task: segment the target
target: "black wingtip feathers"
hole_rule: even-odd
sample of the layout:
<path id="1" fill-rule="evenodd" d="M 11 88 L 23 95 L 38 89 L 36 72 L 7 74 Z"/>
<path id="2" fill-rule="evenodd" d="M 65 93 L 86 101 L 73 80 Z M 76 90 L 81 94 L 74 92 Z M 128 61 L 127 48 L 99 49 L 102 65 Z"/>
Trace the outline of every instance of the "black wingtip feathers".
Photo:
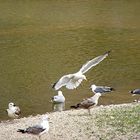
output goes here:
<path id="1" fill-rule="evenodd" d="M 55 88 L 55 86 L 57 82 L 55 82 L 52 86 L 52 88 Z"/>

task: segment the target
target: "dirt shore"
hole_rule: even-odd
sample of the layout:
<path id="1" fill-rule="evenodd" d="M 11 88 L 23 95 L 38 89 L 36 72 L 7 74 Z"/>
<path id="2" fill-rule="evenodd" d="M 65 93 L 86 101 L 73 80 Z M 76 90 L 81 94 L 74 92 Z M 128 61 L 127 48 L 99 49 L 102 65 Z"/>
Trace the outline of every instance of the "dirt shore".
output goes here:
<path id="1" fill-rule="evenodd" d="M 133 103 L 129 104 L 112 105 L 106 106 L 98 106 L 90 110 L 92 115 L 88 115 L 88 114 L 87 110 L 82 109 L 78 110 L 72 110 L 60 112 L 47 113 L 50 119 L 49 121 L 50 123 L 50 128 L 49 132 L 43 135 L 42 134 L 41 140 L 111 140 L 109 139 L 118 140 L 139 140 L 140 138 L 140 103 Z M 37 138 L 39 137 L 28 134 L 23 134 L 16 132 L 20 128 L 25 128 L 39 123 L 42 115 L 38 115 L 36 116 L 32 116 L 25 118 L 16 119 L 11 121 L 5 121 L 0 123 L 0 140 L 32 140 L 39 139 Z"/>

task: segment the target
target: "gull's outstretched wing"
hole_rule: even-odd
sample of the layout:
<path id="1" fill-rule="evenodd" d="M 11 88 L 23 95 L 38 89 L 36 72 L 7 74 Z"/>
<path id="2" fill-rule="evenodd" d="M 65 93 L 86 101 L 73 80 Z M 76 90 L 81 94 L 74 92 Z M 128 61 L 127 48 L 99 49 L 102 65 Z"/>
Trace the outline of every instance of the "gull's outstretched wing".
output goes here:
<path id="1" fill-rule="evenodd" d="M 57 82 L 53 84 L 52 89 L 53 87 L 56 91 L 57 90 L 63 86 L 64 86 L 70 81 L 73 76 L 72 74 L 68 74 L 70 75 L 65 75 L 60 78 Z"/>
<path id="2" fill-rule="evenodd" d="M 107 53 L 106 51 L 106 53 L 95 58 L 85 63 L 80 70 L 80 72 L 84 73 L 83 74 L 87 72 L 88 70 L 94 66 L 96 66 L 98 64 L 107 57 L 110 52 L 109 50 Z"/>

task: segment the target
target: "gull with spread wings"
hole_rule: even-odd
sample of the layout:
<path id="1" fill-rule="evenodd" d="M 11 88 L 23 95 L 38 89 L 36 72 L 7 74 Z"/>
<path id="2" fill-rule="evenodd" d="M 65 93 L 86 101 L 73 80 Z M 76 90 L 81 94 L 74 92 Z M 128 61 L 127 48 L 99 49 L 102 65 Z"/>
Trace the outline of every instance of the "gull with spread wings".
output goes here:
<path id="1" fill-rule="evenodd" d="M 60 89 L 61 87 L 66 86 L 67 89 L 74 89 L 78 87 L 81 83 L 83 80 L 87 80 L 85 75 L 83 74 L 85 73 L 90 69 L 98 64 L 107 57 L 110 52 L 109 50 L 107 53 L 106 51 L 106 53 L 95 58 L 87 62 L 83 65 L 79 71 L 73 74 L 70 74 L 62 76 L 57 82 L 53 84 L 53 88 L 56 90 Z"/>

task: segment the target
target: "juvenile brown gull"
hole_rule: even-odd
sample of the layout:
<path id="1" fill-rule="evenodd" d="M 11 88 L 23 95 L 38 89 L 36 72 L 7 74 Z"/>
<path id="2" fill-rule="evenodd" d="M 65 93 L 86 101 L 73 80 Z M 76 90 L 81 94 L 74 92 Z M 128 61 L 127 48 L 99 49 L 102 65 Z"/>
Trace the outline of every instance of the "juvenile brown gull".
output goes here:
<path id="1" fill-rule="evenodd" d="M 101 95 L 101 93 L 96 93 L 95 95 L 89 98 L 85 99 L 79 103 L 73 106 L 70 107 L 76 109 L 81 108 L 88 109 L 89 115 L 90 113 L 90 108 L 92 108 L 92 107 L 97 105 L 98 104 L 98 100 Z"/>

